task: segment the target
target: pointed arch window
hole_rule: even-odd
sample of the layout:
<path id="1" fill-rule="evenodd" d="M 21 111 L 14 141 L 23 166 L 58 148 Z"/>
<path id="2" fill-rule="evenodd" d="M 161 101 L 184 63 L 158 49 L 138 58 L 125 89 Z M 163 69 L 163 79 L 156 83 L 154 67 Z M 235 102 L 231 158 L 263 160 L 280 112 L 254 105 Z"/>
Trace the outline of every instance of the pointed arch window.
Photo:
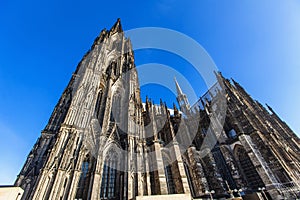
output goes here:
<path id="1" fill-rule="evenodd" d="M 168 193 L 170 194 L 174 194 L 176 193 L 175 186 L 172 173 L 171 166 L 169 165 L 168 164 L 165 168 L 165 173 L 168 189 Z"/>
<path id="2" fill-rule="evenodd" d="M 102 180 L 101 189 L 100 196 L 101 198 L 105 198 L 107 193 L 107 186 L 106 188 L 107 184 L 107 180 L 109 175 L 108 172 L 108 167 L 105 163 L 103 167 Z"/>
<path id="3" fill-rule="evenodd" d="M 120 114 L 121 108 L 121 97 L 120 93 L 116 93 L 113 98 L 112 111 L 113 112 L 112 115 L 114 116 L 112 116 L 116 122 L 120 122 L 121 116 L 120 117 L 121 112 Z"/>
<path id="4" fill-rule="evenodd" d="M 96 104 L 95 109 L 96 117 L 99 118 L 100 109 L 102 98 L 103 93 L 101 89 L 98 93 Z"/>
<path id="5" fill-rule="evenodd" d="M 81 175 L 78 183 L 76 197 L 75 199 L 79 199 L 78 200 L 82 199 L 86 199 L 89 187 L 89 172 L 91 167 L 90 165 L 90 161 L 88 156 L 83 162 L 82 164 L 81 171 Z"/>
<path id="6" fill-rule="evenodd" d="M 264 184 L 256 169 L 251 160 L 245 149 L 241 146 L 237 146 L 235 149 L 235 155 L 239 163 L 239 164 L 249 186 L 254 190 L 258 188 L 259 187 L 264 187 Z"/>
<path id="7" fill-rule="evenodd" d="M 166 180 L 168 192 L 168 194 L 176 194 L 176 188 L 173 175 L 174 172 L 172 172 L 172 163 L 169 154 L 168 156 L 168 152 L 163 151 L 162 158 L 163 156 L 164 169 Z"/>
<path id="8" fill-rule="evenodd" d="M 100 198 L 103 199 L 114 199 L 116 195 L 116 190 L 117 172 L 116 167 L 117 169 L 117 157 L 116 152 L 111 152 L 109 157 L 106 158 L 103 166 L 102 181 L 100 194 Z"/>

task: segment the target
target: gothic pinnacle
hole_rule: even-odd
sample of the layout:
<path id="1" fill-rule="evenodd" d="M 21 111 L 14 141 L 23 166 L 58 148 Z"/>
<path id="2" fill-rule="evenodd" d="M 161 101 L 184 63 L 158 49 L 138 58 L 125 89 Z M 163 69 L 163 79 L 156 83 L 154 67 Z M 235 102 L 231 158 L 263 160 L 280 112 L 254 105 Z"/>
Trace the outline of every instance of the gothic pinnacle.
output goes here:
<path id="1" fill-rule="evenodd" d="M 116 22 L 112 27 L 110 31 L 110 35 L 111 35 L 118 32 L 119 33 L 123 32 L 123 31 L 120 18 L 118 18 Z"/>
<path id="2" fill-rule="evenodd" d="M 173 103 L 173 107 L 174 111 L 178 111 L 177 107 L 175 103 Z"/>

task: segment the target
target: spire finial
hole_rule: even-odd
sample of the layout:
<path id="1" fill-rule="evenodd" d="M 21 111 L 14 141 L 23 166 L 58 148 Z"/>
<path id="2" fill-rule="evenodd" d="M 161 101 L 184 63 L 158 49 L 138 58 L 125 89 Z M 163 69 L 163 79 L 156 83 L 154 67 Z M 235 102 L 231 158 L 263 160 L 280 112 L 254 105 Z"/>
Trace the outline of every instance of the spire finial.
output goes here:
<path id="1" fill-rule="evenodd" d="M 183 95 L 183 93 L 176 79 L 176 77 L 174 77 L 175 85 L 176 83 L 177 96 L 182 95 Z"/>

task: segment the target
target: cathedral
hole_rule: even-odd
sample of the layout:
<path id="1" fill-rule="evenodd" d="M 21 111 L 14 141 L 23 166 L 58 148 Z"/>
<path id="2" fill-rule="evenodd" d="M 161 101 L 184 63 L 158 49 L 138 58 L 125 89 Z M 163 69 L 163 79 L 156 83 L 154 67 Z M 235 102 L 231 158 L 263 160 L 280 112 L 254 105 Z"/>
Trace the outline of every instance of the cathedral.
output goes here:
<path id="1" fill-rule="evenodd" d="M 217 82 L 192 106 L 175 78 L 177 92 L 177 104 L 170 108 L 162 101 L 155 105 L 148 97 L 144 103 L 141 99 L 139 81 L 134 59 L 134 54 L 130 40 L 125 36 L 119 19 L 110 30 L 104 29 L 95 40 L 91 48 L 82 58 L 57 104 L 46 126 L 37 140 L 14 184 L 24 190 L 22 200 L 90 200 L 197 199 L 300 199 L 300 139 L 279 117 L 269 105 L 264 106 L 252 98 L 239 83 L 232 79 L 227 79 L 219 72 L 215 72 Z"/>

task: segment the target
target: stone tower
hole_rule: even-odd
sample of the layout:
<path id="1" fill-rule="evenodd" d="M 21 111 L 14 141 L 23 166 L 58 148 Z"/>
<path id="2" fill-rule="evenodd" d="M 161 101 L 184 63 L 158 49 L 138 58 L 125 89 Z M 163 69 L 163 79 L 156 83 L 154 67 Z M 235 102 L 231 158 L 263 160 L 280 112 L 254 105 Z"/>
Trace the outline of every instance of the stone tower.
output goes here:
<path id="1" fill-rule="evenodd" d="M 22 199 L 91 199 L 110 198 L 127 199 L 135 194 L 135 181 L 130 174 L 123 171 L 118 171 L 117 165 L 127 165 L 130 171 L 133 164 L 127 162 L 128 158 L 118 159 L 118 152 L 113 149 L 117 147 L 127 152 L 133 151 L 136 140 L 142 132 L 137 129 L 143 126 L 142 111 L 137 74 L 134 63 L 134 58 L 130 41 L 124 37 L 120 21 L 119 19 L 110 30 L 102 30 L 100 35 L 95 40 L 91 48 L 85 55 L 78 65 L 69 83 L 56 106 L 47 125 L 31 151 L 14 185 L 21 186 L 25 191 Z M 136 137 L 131 137 L 127 132 L 134 132 Z M 134 120 L 126 120 L 134 116 Z"/>

